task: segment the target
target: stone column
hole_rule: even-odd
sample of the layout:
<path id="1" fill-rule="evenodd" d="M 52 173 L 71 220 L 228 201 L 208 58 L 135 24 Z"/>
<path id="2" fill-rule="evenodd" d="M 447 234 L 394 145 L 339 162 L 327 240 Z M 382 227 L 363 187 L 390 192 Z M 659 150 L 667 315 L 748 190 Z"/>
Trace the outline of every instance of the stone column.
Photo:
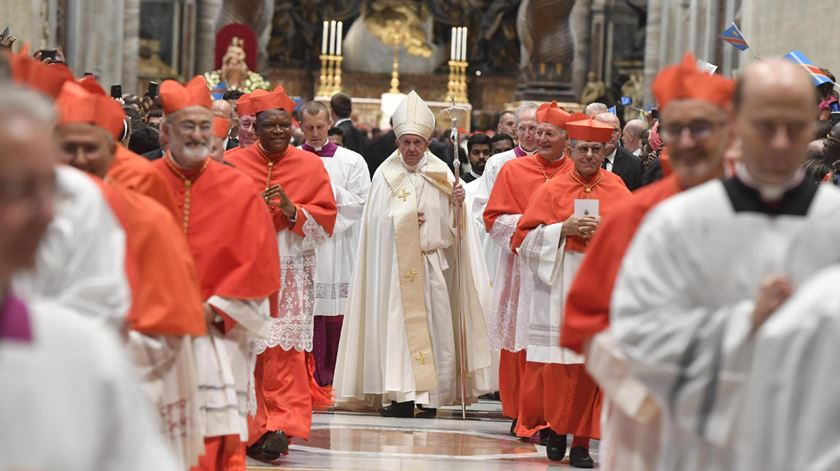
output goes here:
<path id="1" fill-rule="evenodd" d="M 67 61 L 77 75 L 87 72 L 95 73 L 106 90 L 112 85 L 121 84 L 123 79 L 123 56 L 125 12 L 125 0 L 68 0 L 67 25 L 68 46 Z M 134 89 L 123 86 L 124 92 L 130 92 Z"/>
<path id="2" fill-rule="evenodd" d="M 571 19 L 572 33 L 575 40 L 575 47 L 572 76 L 572 81 L 575 95 L 579 96 L 585 84 L 587 75 L 590 69 L 591 31 L 591 26 L 590 11 L 592 7 L 592 0 L 577 0 L 571 12 Z"/>
<path id="3" fill-rule="evenodd" d="M 131 92 L 138 92 L 137 87 L 139 51 L 140 17 L 140 0 L 124 0 L 125 4 L 124 9 L 123 53 L 122 76 L 122 86 L 124 93 Z"/>
<path id="4" fill-rule="evenodd" d="M 661 49 L 660 44 L 662 38 L 663 0 L 648 0 L 648 12 L 646 29 L 645 46 L 644 73 L 644 94 L 645 106 L 653 103 L 653 99 L 650 87 L 656 75 L 661 67 Z"/>
<path id="5" fill-rule="evenodd" d="M 198 14 L 196 28 L 196 43 L 195 66 L 196 74 L 204 73 L 215 69 L 214 63 L 217 26 L 216 22 L 222 7 L 222 0 L 199 0 L 198 5 Z"/>
<path id="6" fill-rule="evenodd" d="M 574 50 L 569 17 L 576 0 L 523 0 L 520 6 L 517 19 L 517 31 L 523 48 L 520 66 L 520 80 L 515 97 L 519 100 L 529 100 L 577 102 L 577 98 L 573 92 L 571 81 Z"/>
<path id="7" fill-rule="evenodd" d="M 55 47 L 55 28 L 49 21 L 49 0 L 1 0 L 0 5 L 0 31 L 8 25 L 11 33 L 18 38 L 15 44 L 15 51 L 20 50 L 24 43 L 29 42 L 31 51 L 49 47 Z"/>

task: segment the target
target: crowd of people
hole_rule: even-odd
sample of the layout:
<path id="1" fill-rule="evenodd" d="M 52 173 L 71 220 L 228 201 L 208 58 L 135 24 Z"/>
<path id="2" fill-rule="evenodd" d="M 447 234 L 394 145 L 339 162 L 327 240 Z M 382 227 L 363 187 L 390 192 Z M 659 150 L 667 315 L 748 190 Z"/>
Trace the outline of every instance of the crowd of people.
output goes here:
<path id="1" fill-rule="evenodd" d="M 546 459 L 592 469 L 591 441 L 601 439 L 599 467 L 606 470 L 837 469 L 840 400 L 832 366 L 840 320 L 832 290 L 840 277 L 838 238 L 840 127 L 831 125 L 832 90 L 815 87 L 801 65 L 768 58 L 746 68 L 736 80 L 698 70 L 694 56 L 662 69 L 651 86 L 658 110 L 624 122 L 600 102 L 573 113 L 555 103 L 529 103 L 500 114 L 497 129 L 470 133 L 454 148 L 447 132 L 437 133 L 435 115 L 418 94 L 411 91 L 393 113 L 392 128 L 369 138 L 352 120 L 352 99 L 339 92 L 327 103 L 293 101 L 281 86 L 246 94 L 233 90 L 214 102 L 204 78 L 162 82 L 156 96 L 111 98 L 93 76 L 75 77 L 58 56 L 0 52 L 0 374 L 6 399 L 0 409 L 0 469 L 245 470 L 246 456 L 272 463 L 288 453 L 290 440 L 308 440 L 314 409 L 373 406 L 383 417 L 434 418 L 440 406 L 468 405 L 497 392 L 512 435 L 545 445 Z"/>

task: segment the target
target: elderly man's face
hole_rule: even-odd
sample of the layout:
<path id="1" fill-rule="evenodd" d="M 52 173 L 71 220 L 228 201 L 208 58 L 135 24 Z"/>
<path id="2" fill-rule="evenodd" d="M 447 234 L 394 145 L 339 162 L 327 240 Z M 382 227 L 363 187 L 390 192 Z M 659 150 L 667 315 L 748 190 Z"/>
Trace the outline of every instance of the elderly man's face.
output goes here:
<path id="1" fill-rule="evenodd" d="M 606 144 L 606 155 L 610 154 L 615 150 L 618 145 L 619 139 L 621 133 L 620 122 L 617 116 L 608 112 L 598 114 L 595 118 L 596 120 L 612 126 L 614 130 L 610 140 Z"/>
<path id="2" fill-rule="evenodd" d="M 202 165 L 210 152 L 213 126 L 212 113 L 208 109 L 201 107 L 190 107 L 177 112 L 170 117 L 169 122 L 165 121 L 162 130 L 164 135 L 167 140 L 172 156 L 179 165 L 190 168 Z"/>
<path id="3" fill-rule="evenodd" d="M 537 146 L 537 133 L 536 110 L 532 110 L 528 111 L 523 111 L 519 116 L 519 120 L 516 126 L 516 133 L 520 146 L 527 151 L 533 151 Z"/>
<path id="4" fill-rule="evenodd" d="M 75 123 L 58 126 L 56 134 L 60 151 L 60 158 L 62 162 L 82 171 L 104 178 L 114 158 L 115 144 L 105 130 L 89 124 Z"/>
<path id="5" fill-rule="evenodd" d="M 809 78 L 799 66 L 779 60 L 771 59 L 752 66 L 743 74 L 743 95 L 735 117 L 734 128 L 742 143 L 742 161 L 752 177 L 760 183 L 771 185 L 778 185 L 789 181 L 801 166 L 805 158 L 808 144 L 814 136 L 814 103 L 816 95 Z"/>
<path id="6" fill-rule="evenodd" d="M 0 117 L 0 229 L 0 266 L 9 271 L 33 267 L 38 247 L 54 214 L 54 208 L 56 148 L 53 140 L 44 138 L 44 127 L 20 116 Z"/>
<path id="7" fill-rule="evenodd" d="M 672 100 L 661 112 L 661 123 L 659 127 L 659 133 L 666 147 L 673 168 L 684 187 L 691 187 L 720 175 L 723 168 L 723 156 L 732 138 L 726 126 L 726 114 L 723 109 L 705 100 Z"/>
<path id="8" fill-rule="evenodd" d="M 592 177 L 597 173 L 603 162 L 606 156 L 606 147 L 605 143 L 578 140 L 571 148 L 571 158 L 578 174 L 585 178 Z"/>
<path id="9" fill-rule="evenodd" d="M 405 134 L 397 138 L 397 145 L 404 162 L 409 167 L 413 168 L 417 166 L 428 148 L 428 142 L 424 137 L 411 134 Z"/>
<path id="10" fill-rule="evenodd" d="M 566 139 L 567 135 L 566 131 L 550 123 L 541 123 L 538 125 L 537 138 L 537 146 L 539 155 L 547 160 L 552 161 L 562 158 L 565 152 L 567 143 Z"/>

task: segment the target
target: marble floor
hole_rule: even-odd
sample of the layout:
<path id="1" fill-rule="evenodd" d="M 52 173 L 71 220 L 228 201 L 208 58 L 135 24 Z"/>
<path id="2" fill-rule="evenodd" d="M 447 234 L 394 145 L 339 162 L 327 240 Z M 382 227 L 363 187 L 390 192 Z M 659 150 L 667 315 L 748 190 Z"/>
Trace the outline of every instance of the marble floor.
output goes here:
<path id="1" fill-rule="evenodd" d="M 467 420 L 462 420 L 460 408 L 449 408 L 439 411 L 437 419 L 405 419 L 383 418 L 372 412 L 331 410 L 314 414 L 310 440 L 306 442 L 293 440 L 289 454 L 273 464 L 267 464 L 248 459 L 248 471 L 280 470 L 405 471 L 515 471 L 532 471 L 550 469 L 571 469 L 567 457 L 558 464 L 545 459 L 545 448 L 535 443 L 519 440 L 509 434 L 510 421 L 500 415 L 500 403 L 493 401 L 482 401 L 468 409 Z M 591 453 L 597 464 L 597 442 L 593 442 Z"/>

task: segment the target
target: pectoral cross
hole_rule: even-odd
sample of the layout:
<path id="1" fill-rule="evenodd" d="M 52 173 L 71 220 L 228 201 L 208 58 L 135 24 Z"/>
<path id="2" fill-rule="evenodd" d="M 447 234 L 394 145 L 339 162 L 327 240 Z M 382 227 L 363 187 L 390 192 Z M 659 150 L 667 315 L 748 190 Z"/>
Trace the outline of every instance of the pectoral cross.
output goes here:
<path id="1" fill-rule="evenodd" d="M 410 269 L 406 272 L 405 277 L 407 279 L 413 283 L 415 280 L 419 275 L 419 274 L 411 269 Z"/>
<path id="2" fill-rule="evenodd" d="M 402 199 L 404 203 L 406 201 L 408 196 L 411 194 L 404 189 L 402 189 L 401 188 L 400 193 L 397 194 L 396 197 Z"/>
<path id="3" fill-rule="evenodd" d="M 415 358 L 421 365 L 425 365 L 426 355 L 422 352 L 418 352 L 415 356 Z"/>

